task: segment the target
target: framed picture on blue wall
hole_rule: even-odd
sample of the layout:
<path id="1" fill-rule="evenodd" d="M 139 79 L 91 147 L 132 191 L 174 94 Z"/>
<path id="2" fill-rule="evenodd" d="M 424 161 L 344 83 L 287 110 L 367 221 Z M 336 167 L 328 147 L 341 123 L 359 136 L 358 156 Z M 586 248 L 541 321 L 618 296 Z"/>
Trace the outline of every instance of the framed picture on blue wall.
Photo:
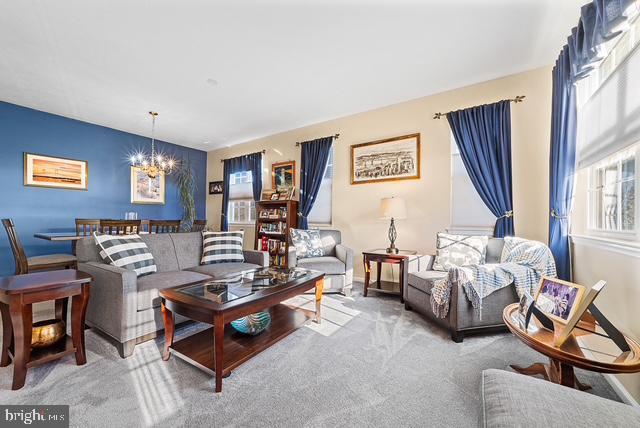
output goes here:
<path id="1" fill-rule="evenodd" d="M 165 177 L 162 173 L 153 178 L 150 177 L 138 167 L 131 167 L 131 203 L 136 204 L 165 204 L 165 195 L 166 191 L 165 182 Z"/>
<path id="2" fill-rule="evenodd" d="M 24 186 L 30 186 L 56 188 L 78 190 L 88 190 L 88 164 L 86 161 L 56 157 L 42 155 L 29 153 L 24 153 Z"/>

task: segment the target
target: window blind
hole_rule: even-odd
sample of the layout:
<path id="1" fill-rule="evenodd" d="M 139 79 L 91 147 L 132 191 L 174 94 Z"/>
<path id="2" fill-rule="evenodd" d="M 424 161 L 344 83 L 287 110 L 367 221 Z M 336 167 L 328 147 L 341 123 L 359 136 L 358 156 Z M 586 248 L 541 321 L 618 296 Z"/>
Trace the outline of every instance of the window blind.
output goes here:
<path id="1" fill-rule="evenodd" d="M 640 51 L 639 44 L 589 99 L 580 110 L 579 115 L 578 142 L 578 167 L 583 168 L 609 156 L 639 141 L 640 140 Z"/>

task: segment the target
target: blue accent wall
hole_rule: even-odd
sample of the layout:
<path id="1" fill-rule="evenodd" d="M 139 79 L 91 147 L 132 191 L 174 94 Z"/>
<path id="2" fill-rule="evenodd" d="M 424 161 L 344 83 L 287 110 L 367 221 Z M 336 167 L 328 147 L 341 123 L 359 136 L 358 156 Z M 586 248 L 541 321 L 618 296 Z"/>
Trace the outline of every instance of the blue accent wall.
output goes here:
<path id="1" fill-rule="evenodd" d="M 150 150 L 149 138 L 63 117 L 7 103 L 0 101 L 0 218 L 13 218 L 18 234 L 28 256 L 56 253 L 71 253 L 70 243 L 54 243 L 32 237 L 37 232 L 73 231 L 75 227 L 74 218 L 124 218 L 125 212 L 136 211 L 140 219 L 180 219 L 182 215 L 178 190 L 173 175 L 166 178 L 166 205 L 148 205 L 130 204 L 130 168 L 127 158 L 127 153 Z M 23 156 L 25 152 L 89 161 L 88 191 L 56 189 L 24 186 Z M 197 217 L 204 220 L 206 207 L 206 178 L 207 152 L 159 141 L 159 151 L 179 159 L 190 159 L 195 173 L 197 185 L 196 201 Z M 6 233 L 3 228 L 0 232 L 0 275 L 9 275 L 14 273 L 14 262 Z"/>

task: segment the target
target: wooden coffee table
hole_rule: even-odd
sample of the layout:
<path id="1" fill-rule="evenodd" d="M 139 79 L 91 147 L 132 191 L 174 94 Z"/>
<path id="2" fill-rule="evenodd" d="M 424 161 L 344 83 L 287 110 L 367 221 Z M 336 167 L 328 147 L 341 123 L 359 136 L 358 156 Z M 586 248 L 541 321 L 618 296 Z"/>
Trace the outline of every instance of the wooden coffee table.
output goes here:
<path id="1" fill-rule="evenodd" d="M 531 348 L 541 353 L 549 358 L 549 364 L 537 363 L 525 368 L 515 365 L 510 365 L 514 370 L 522 374 L 531 375 L 542 375 L 546 380 L 566 386 L 582 390 L 590 389 L 590 386 L 582 383 L 575 376 L 574 367 L 596 372 L 614 374 L 640 372 L 640 345 L 628 336 L 624 336 L 631 350 L 627 352 L 622 352 L 606 339 L 595 333 L 589 331 L 593 326 L 581 325 L 586 329 L 575 329 L 567 341 L 560 347 L 554 346 L 554 332 L 544 329 L 534 316 L 529 323 L 535 325 L 526 331 L 521 327 L 517 317 L 518 303 L 506 306 L 503 312 L 503 320 L 512 333 Z M 562 331 L 563 325 L 554 321 L 555 335 Z M 579 342 L 578 337 L 590 340 L 589 349 Z M 598 344 L 591 343 L 597 340 Z"/>
<path id="2" fill-rule="evenodd" d="M 222 392 L 222 377 L 227 377 L 233 369 L 290 334 L 313 317 L 318 324 L 321 320 L 321 303 L 324 280 L 324 273 L 297 268 L 271 268 L 255 270 L 213 281 L 204 281 L 160 291 L 165 330 L 165 343 L 163 359 L 167 361 L 172 354 L 215 376 L 215 392 Z M 231 321 L 267 309 L 271 316 L 271 325 L 255 336 L 245 335 L 225 326 Z M 213 325 L 213 327 L 174 342 L 175 324 L 174 313 L 182 315 L 193 320 Z M 315 288 L 315 313 L 280 303 Z"/>

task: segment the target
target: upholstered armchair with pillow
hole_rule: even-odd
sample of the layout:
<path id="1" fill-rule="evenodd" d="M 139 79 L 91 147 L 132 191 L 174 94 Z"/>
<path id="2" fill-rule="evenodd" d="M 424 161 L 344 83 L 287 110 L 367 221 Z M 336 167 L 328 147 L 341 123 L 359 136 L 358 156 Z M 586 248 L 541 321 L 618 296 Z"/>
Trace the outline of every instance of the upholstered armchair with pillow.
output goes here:
<path id="1" fill-rule="evenodd" d="M 353 283 L 353 273 L 354 253 L 352 249 L 342 244 L 341 231 L 324 229 L 320 230 L 306 230 L 292 229 L 291 233 L 288 260 L 289 267 L 297 266 L 320 271 L 325 273 L 324 292 L 338 292 L 350 297 Z"/>
<path id="2" fill-rule="evenodd" d="M 450 332 L 452 340 L 456 342 L 462 342 L 466 333 L 483 332 L 506 328 L 502 319 L 502 313 L 505 306 L 518 301 L 518 296 L 513 286 L 506 287 L 498 290 L 486 297 L 482 303 L 482 318 L 469 301 L 462 286 L 457 284 L 451 288 L 448 313 L 443 319 L 434 313 L 430 300 L 432 291 L 436 282 L 447 278 L 450 262 L 440 266 L 433 263 L 437 260 L 435 255 L 421 257 L 409 265 L 408 286 L 404 288 L 405 309 L 416 311 Z M 476 263 L 500 263 L 504 243 L 504 239 L 481 237 L 485 239 L 486 251 L 483 258 L 479 261 L 470 259 L 472 255 L 464 251 L 455 254 L 449 254 L 449 260 L 462 265 Z M 442 245 L 442 249 L 453 248 L 449 245 Z"/>

